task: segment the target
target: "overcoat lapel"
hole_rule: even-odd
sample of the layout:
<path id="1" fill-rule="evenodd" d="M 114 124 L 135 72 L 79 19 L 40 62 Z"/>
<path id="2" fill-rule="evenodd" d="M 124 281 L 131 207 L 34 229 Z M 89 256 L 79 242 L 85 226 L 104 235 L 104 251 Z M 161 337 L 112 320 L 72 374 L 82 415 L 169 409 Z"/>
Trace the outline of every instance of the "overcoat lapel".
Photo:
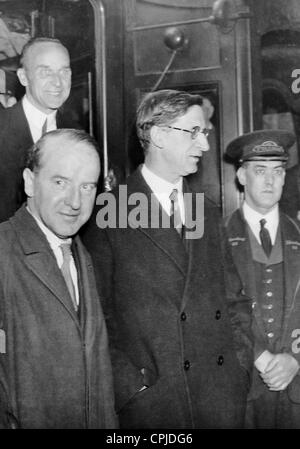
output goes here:
<path id="1" fill-rule="evenodd" d="M 162 218 L 163 222 L 168 223 L 169 218 L 162 208 L 152 191 L 145 181 L 139 169 L 128 179 L 128 197 L 133 194 L 138 192 L 144 194 L 147 199 L 147 208 L 148 226 L 144 227 L 140 226 L 137 230 L 142 233 L 148 238 L 170 258 L 184 276 L 186 274 L 188 259 L 185 247 L 180 237 L 175 229 L 163 229 L 160 227 L 155 228 L 151 226 L 151 193 L 152 195 L 152 202 L 156 203 L 155 211 L 156 209 Z M 129 214 L 133 207 L 129 206 L 128 209 Z"/>
<path id="2" fill-rule="evenodd" d="M 72 303 L 65 281 L 58 267 L 53 253 L 45 237 L 33 218 L 26 209 L 25 204 L 17 212 L 14 217 L 9 220 L 16 233 L 18 239 L 24 253 L 24 263 L 45 286 L 52 292 L 55 297 L 68 311 L 77 322 L 78 320 L 77 315 Z"/>
<path id="3" fill-rule="evenodd" d="M 90 259 L 84 255 L 84 248 L 78 236 L 73 240 L 72 249 L 73 254 L 75 261 L 76 267 L 78 274 L 79 285 L 80 301 L 80 320 L 83 330 L 85 337 L 85 341 L 88 342 L 92 341 L 92 338 L 94 334 L 94 330 L 98 327 L 94 323 L 94 314 L 92 308 L 92 296 L 95 295 L 96 297 L 96 291 L 91 291 L 91 286 L 93 285 L 91 281 L 93 274 L 93 268 L 92 263 Z"/>
<path id="4" fill-rule="evenodd" d="M 15 138 L 20 144 L 20 149 L 25 155 L 24 148 L 28 148 L 33 145 L 33 141 L 30 130 L 28 122 L 25 115 L 21 101 L 20 101 L 11 108 L 11 135 L 10 139 L 14 140 Z"/>

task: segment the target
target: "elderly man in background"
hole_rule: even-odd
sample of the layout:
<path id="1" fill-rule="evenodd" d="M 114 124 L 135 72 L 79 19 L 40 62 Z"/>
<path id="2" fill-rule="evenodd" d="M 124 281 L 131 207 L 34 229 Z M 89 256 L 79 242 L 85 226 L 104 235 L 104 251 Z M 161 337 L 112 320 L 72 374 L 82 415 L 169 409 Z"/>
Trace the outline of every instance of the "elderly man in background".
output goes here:
<path id="1" fill-rule="evenodd" d="M 25 166 L 26 154 L 27 149 L 41 137 L 45 132 L 59 128 L 75 128 L 79 126 L 73 123 L 58 110 L 69 97 L 71 85 L 71 76 L 70 59 L 68 51 L 58 39 L 46 38 L 36 38 L 29 41 L 24 47 L 20 61 L 21 66 L 17 72 L 19 80 L 27 92 L 21 101 L 6 109 L 0 109 L 0 196 L 1 200 L 0 207 L 0 222 L 5 220 L 12 216 L 25 199 L 23 186 L 22 173 Z"/>

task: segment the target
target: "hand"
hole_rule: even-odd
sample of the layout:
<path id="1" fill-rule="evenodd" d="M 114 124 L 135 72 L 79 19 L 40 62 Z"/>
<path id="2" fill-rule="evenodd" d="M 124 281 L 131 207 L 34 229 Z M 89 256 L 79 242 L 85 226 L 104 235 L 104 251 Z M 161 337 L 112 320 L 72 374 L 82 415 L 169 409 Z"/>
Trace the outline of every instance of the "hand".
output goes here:
<path id="1" fill-rule="evenodd" d="M 264 372 L 260 374 L 263 380 L 271 391 L 280 391 L 286 389 L 293 379 L 297 373 L 299 369 L 299 365 L 296 359 L 291 355 L 287 353 L 283 353 L 279 354 L 275 354 L 266 367 Z"/>

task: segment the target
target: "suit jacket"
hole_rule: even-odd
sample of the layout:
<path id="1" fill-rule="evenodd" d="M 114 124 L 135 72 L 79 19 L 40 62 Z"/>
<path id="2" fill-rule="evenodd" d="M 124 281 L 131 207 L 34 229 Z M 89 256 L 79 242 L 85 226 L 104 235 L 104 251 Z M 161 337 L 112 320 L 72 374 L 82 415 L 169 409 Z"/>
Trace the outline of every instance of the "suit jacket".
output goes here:
<path id="1" fill-rule="evenodd" d="M 248 383 L 247 371 L 240 365 L 236 350 L 242 343 L 234 340 L 224 293 L 222 266 L 217 220 L 212 210 L 205 206 L 205 225 L 203 238 L 190 240 L 188 254 L 181 239 L 175 229 L 138 227 L 109 228 L 102 230 L 95 225 L 84 237 L 95 263 L 96 278 L 104 296 L 104 307 L 108 325 L 115 382 L 116 403 L 122 428 L 229 428 L 242 426 Z M 128 198 L 116 196 L 116 201 L 123 211 L 130 196 L 137 193 L 143 193 L 150 204 L 151 191 L 138 169 L 127 181 Z M 249 327 L 250 308 L 246 297 L 237 297 L 235 292 L 232 299 L 232 309 L 239 335 L 242 321 L 245 329 Z M 128 206 L 128 217 L 134 211 L 133 206 Z M 148 388 L 140 391 L 145 384 Z M 240 291 L 240 283 L 235 290 Z"/>
<path id="2" fill-rule="evenodd" d="M 0 222 L 4 221 L 12 216 L 25 200 L 22 172 L 26 164 L 27 151 L 33 144 L 30 128 L 25 115 L 21 101 L 20 101 L 10 108 L 0 110 L 0 204 Z M 78 128 L 78 124 L 73 123 L 66 117 L 64 117 L 58 110 L 57 115 L 57 128 Z"/>
<path id="3" fill-rule="evenodd" d="M 75 257 L 80 281 L 81 318 L 79 319 L 72 305 L 68 290 L 53 253 L 44 235 L 24 206 L 8 221 L 0 225 L 0 403 L 0 428 L 111 428 L 116 426 L 114 407 L 111 365 L 109 357 L 106 328 L 95 285 L 93 269 L 89 255 L 77 236 L 74 240 Z"/>
<path id="4" fill-rule="evenodd" d="M 300 229 L 296 222 L 282 212 L 280 212 L 280 227 L 282 235 L 283 256 L 284 264 L 284 277 L 285 283 L 284 287 L 285 295 L 283 302 L 284 306 L 283 313 L 282 332 L 281 337 L 277 344 L 275 352 L 278 353 L 287 352 L 297 359 L 300 365 L 300 327 L 299 323 L 300 317 Z M 234 262 L 246 293 L 252 299 L 253 305 L 253 324 L 257 338 L 255 344 L 257 355 L 267 348 L 267 341 L 265 333 L 264 326 L 259 307 L 257 307 L 258 297 L 257 297 L 254 265 L 252 261 L 252 257 L 246 222 L 243 216 L 242 210 L 238 210 L 225 220 L 225 228 L 226 238 L 229 244 Z M 299 373 L 288 387 L 288 394 L 292 401 L 296 402 L 300 402 L 300 377 Z M 265 387 L 256 370 L 253 380 L 255 388 L 251 396 L 259 396 Z"/>

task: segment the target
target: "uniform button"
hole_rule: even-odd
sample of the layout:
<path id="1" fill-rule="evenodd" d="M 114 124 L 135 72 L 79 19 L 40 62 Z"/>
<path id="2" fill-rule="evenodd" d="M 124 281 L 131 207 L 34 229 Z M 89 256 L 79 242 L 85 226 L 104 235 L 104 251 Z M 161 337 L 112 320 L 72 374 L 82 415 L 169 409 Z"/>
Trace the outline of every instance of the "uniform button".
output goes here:
<path id="1" fill-rule="evenodd" d="M 184 368 L 186 371 L 189 370 L 190 366 L 190 363 L 187 359 L 184 363 Z"/>
<path id="2" fill-rule="evenodd" d="M 272 332 L 270 332 L 266 335 L 270 338 L 274 337 L 274 333 Z"/>
<path id="3" fill-rule="evenodd" d="M 263 282 L 267 284 L 271 284 L 272 283 L 272 279 L 265 279 Z"/>
<path id="4" fill-rule="evenodd" d="M 215 319 L 218 320 L 221 318 L 221 311 L 219 310 L 217 310 L 215 315 Z"/>
<path id="5" fill-rule="evenodd" d="M 252 308 L 253 310 L 256 306 L 257 302 L 255 301 L 253 301 L 252 304 Z"/>
<path id="6" fill-rule="evenodd" d="M 180 317 L 182 321 L 185 321 L 186 320 L 186 316 L 185 312 L 182 312 L 181 315 L 181 317 Z"/>
<path id="7" fill-rule="evenodd" d="M 266 304 L 262 306 L 264 309 L 271 310 L 273 308 L 273 304 Z"/>
<path id="8" fill-rule="evenodd" d="M 269 323 L 273 323 L 274 322 L 274 318 L 270 318 L 266 321 Z"/>
<path id="9" fill-rule="evenodd" d="M 272 268 L 267 268 L 266 271 L 267 273 L 271 273 L 272 272 Z"/>
<path id="10" fill-rule="evenodd" d="M 217 360 L 217 364 L 220 366 L 223 365 L 224 361 L 224 357 L 221 355 L 220 355 Z"/>
<path id="11" fill-rule="evenodd" d="M 273 295 L 274 294 L 270 291 L 269 290 L 266 294 L 267 297 L 272 297 Z"/>

